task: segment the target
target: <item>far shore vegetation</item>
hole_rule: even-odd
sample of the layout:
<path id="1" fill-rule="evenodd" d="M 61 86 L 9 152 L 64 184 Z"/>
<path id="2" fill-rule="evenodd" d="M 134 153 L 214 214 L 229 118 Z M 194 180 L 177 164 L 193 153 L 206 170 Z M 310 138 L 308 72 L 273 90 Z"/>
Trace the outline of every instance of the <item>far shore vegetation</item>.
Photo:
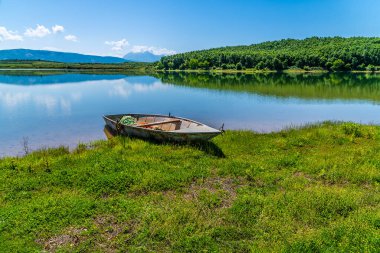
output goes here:
<path id="1" fill-rule="evenodd" d="M 130 62 L 115 64 L 87 63 L 67 63 L 46 61 L 26 60 L 0 60 L 0 69 L 20 69 L 53 70 L 64 70 L 68 71 L 83 70 L 104 72 L 105 71 L 114 72 L 137 71 L 142 71 L 149 72 L 154 70 L 153 63 L 148 63 Z"/>
<path id="2" fill-rule="evenodd" d="M 334 71 L 321 68 L 302 68 L 294 67 L 287 69 L 279 70 L 275 70 L 267 68 L 262 69 L 252 68 L 244 68 L 240 69 L 234 68 L 225 69 L 221 68 L 197 69 L 163 69 L 159 66 L 161 62 L 149 63 L 139 62 L 117 63 L 113 64 L 87 63 L 68 63 L 44 61 L 14 60 L 0 60 L 0 71 L 9 70 L 35 70 L 42 71 L 46 74 L 52 74 L 48 72 L 52 70 L 56 71 L 61 70 L 62 72 L 79 71 L 85 71 L 94 73 L 98 72 L 103 74 L 106 72 L 110 73 L 133 72 L 147 73 L 147 74 L 163 72 L 170 73 L 177 73 L 181 72 L 186 73 L 219 73 L 236 74 L 241 73 L 246 74 L 269 73 L 277 72 L 290 73 L 315 73 L 338 72 L 367 73 L 380 73 L 380 67 L 368 68 L 364 68 L 360 70 L 339 70 Z"/>
<path id="3" fill-rule="evenodd" d="M 0 69 L 28 69 L 32 68 L 39 69 L 94 70 L 102 71 L 106 70 L 124 72 L 122 71 L 161 72 L 194 72 L 239 73 L 283 72 L 294 73 L 352 72 L 380 72 L 380 38 L 356 37 L 347 38 L 337 37 L 313 37 L 302 40 L 288 39 L 260 43 L 247 46 L 232 46 L 177 54 L 163 57 L 160 61 L 153 63 L 132 62 L 112 64 L 82 63 L 66 63 L 42 61 L 14 60 L 0 60 Z"/>
<path id="4" fill-rule="evenodd" d="M 188 145 L 160 144 L 134 139 L 115 137 L 110 140 L 79 145 L 73 152 L 65 147 L 46 149 L 31 152 L 26 148 L 24 157 L 10 157 L 0 159 L 0 243 L 2 252 L 378 252 L 380 245 L 380 127 L 350 123 L 335 123 L 328 122 L 297 129 L 289 129 L 274 133 L 261 134 L 250 131 L 228 131 L 207 144 Z"/>

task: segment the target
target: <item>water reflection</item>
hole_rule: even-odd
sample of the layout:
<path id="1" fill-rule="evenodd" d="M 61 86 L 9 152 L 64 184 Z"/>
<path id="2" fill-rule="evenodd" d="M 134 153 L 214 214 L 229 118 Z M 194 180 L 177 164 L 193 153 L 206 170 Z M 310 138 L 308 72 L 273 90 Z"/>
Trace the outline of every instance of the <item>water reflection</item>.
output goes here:
<path id="1" fill-rule="evenodd" d="M 87 142 L 105 137 L 103 131 L 104 123 L 101 116 L 105 114 L 115 114 L 128 112 L 166 114 L 170 113 L 199 121 L 218 129 L 224 122 L 227 129 L 252 129 L 258 131 L 276 131 L 292 125 L 301 125 L 307 123 L 328 120 L 340 120 L 367 123 L 379 123 L 380 107 L 380 78 L 376 75 L 352 74 L 294 75 L 280 74 L 254 75 L 162 74 L 154 76 L 107 75 L 81 74 L 59 74 L 55 72 L 51 75 L 0 75 L 0 156 L 22 154 L 22 138 L 28 136 L 31 149 L 63 145 L 72 147 L 81 142 Z"/>
<path id="2" fill-rule="evenodd" d="M 117 137 L 117 133 L 107 125 L 105 125 L 103 129 L 103 131 L 107 139 L 111 139 L 115 137 L 116 135 Z"/>
<path id="3" fill-rule="evenodd" d="M 21 109 L 24 110 L 31 110 L 27 107 L 33 107 L 44 111 L 48 114 L 60 113 L 69 114 L 71 113 L 72 104 L 80 101 L 82 97 L 82 93 L 74 90 L 70 91 L 65 88 L 61 90 L 62 86 L 52 87 L 21 87 L 23 86 L 13 87 L 1 85 L 0 88 L 0 111 L 6 111 L 9 113 L 13 113 Z"/>
<path id="4" fill-rule="evenodd" d="M 37 71 L 0 71 L 0 84 L 23 85 L 44 85 L 59 84 L 81 82 L 93 81 L 110 80 L 116 80 L 125 78 L 125 75 L 115 74 L 116 75 L 94 74 L 85 74 L 68 72 L 52 71 L 43 71 L 45 72 Z"/>
<path id="5" fill-rule="evenodd" d="M 156 75 L 163 83 L 167 83 L 192 87 L 205 88 L 217 90 L 254 93 L 257 94 L 281 97 L 294 97 L 306 99 L 349 99 L 370 100 L 376 102 L 380 101 L 380 74 L 356 73 L 334 73 L 300 74 L 273 73 L 261 74 L 214 74 L 190 73 L 161 73 Z"/>

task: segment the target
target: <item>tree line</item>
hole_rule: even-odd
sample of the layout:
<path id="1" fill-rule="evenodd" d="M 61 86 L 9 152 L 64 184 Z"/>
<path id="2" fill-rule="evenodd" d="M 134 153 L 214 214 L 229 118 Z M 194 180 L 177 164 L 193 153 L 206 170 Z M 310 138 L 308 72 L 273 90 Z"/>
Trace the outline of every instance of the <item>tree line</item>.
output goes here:
<path id="1" fill-rule="evenodd" d="M 380 63 L 380 38 L 372 37 L 353 37 L 349 38 L 335 37 L 312 37 L 303 40 L 289 39 L 267 42 L 245 46 L 236 46 L 217 48 L 184 53 L 163 57 L 160 61 L 156 63 L 156 69 L 163 70 L 194 70 L 229 69 L 240 70 L 249 69 L 281 71 L 287 69 L 321 70 L 336 71 L 365 70 L 373 71 L 377 70 Z"/>

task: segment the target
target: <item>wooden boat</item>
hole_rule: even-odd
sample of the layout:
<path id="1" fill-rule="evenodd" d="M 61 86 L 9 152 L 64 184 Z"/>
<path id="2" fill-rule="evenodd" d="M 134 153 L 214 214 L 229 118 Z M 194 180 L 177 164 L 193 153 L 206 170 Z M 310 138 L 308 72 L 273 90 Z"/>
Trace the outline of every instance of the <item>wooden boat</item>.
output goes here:
<path id="1" fill-rule="evenodd" d="M 189 119 L 171 116 L 148 114 L 121 114 L 117 115 L 105 115 L 103 117 L 107 126 L 118 133 L 126 136 L 157 140 L 158 141 L 192 142 L 202 141 L 206 141 L 222 133 L 223 130 L 215 129 L 201 123 Z M 122 121 L 123 117 L 133 118 L 134 120 L 132 124 L 123 124 Z"/>

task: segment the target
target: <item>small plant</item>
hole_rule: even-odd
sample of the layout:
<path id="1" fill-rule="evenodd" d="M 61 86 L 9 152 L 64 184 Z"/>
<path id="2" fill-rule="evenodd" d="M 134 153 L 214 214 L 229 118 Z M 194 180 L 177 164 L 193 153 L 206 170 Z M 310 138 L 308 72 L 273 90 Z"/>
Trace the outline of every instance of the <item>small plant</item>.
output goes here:
<path id="1" fill-rule="evenodd" d="M 80 154 L 87 150 L 87 145 L 83 143 L 79 143 L 75 150 L 74 149 L 74 153 Z"/>
<path id="2" fill-rule="evenodd" d="M 374 65 L 370 64 L 366 67 L 367 72 L 368 71 L 373 72 L 377 70 L 377 69 Z"/>
<path id="3" fill-rule="evenodd" d="M 361 130 L 359 125 L 355 123 L 344 123 L 342 126 L 343 130 L 346 135 L 351 135 L 355 137 L 363 137 L 363 134 Z"/>
<path id="4" fill-rule="evenodd" d="M 29 138 L 27 137 L 23 137 L 22 143 L 23 147 L 24 154 L 27 155 L 30 153 L 29 142 Z"/>
<path id="5" fill-rule="evenodd" d="M 15 161 L 12 159 L 10 164 L 9 167 L 11 170 L 16 170 L 17 168 Z"/>
<path id="6" fill-rule="evenodd" d="M 126 148 L 127 138 L 128 137 L 122 136 L 121 139 L 122 145 L 124 149 Z"/>
<path id="7" fill-rule="evenodd" d="M 51 172 L 49 160 L 49 153 L 47 148 L 43 148 L 42 151 L 41 149 L 42 153 L 43 167 L 45 172 L 49 173 Z"/>
<path id="8" fill-rule="evenodd" d="M 364 127 L 358 124 L 354 123 L 344 123 L 343 125 L 342 123 L 342 128 L 345 135 L 348 135 L 356 138 L 360 138 L 373 139 L 377 136 L 377 132 L 375 127 L 371 126 Z"/>

